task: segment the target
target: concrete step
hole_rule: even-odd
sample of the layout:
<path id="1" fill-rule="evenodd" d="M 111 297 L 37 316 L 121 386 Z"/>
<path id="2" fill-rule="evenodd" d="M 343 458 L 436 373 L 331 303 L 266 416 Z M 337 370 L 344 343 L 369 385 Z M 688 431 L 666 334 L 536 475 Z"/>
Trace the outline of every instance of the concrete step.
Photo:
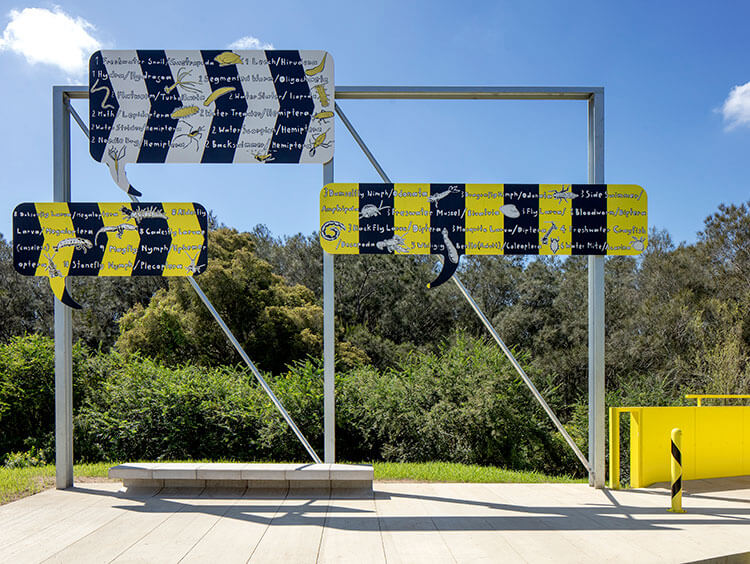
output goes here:
<path id="1" fill-rule="evenodd" d="M 125 488 L 143 487 L 190 488 L 231 488 L 267 490 L 312 488 L 321 489 L 352 489 L 372 491 L 374 471 L 372 465 L 334 464 L 301 464 L 247 463 L 126 463 L 109 468 L 109 478 L 122 480 Z"/>

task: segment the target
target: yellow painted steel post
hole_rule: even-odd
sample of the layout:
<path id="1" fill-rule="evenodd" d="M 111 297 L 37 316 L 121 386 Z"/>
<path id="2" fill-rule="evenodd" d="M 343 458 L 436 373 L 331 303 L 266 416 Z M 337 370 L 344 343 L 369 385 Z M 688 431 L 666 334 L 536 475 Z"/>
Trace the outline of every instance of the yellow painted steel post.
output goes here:
<path id="1" fill-rule="evenodd" d="M 611 407 L 609 410 L 609 465 L 610 489 L 620 489 L 620 446 L 619 442 L 620 434 L 620 427 L 619 422 L 620 412 L 618 408 Z"/>
<path id="2" fill-rule="evenodd" d="M 681 463 L 682 457 L 681 453 L 682 445 L 681 446 L 682 432 L 680 428 L 674 428 L 671 433 L 671 507 L 668 511 L 675 513 L 686 513 L 682 508 L 682 467 Z"/>

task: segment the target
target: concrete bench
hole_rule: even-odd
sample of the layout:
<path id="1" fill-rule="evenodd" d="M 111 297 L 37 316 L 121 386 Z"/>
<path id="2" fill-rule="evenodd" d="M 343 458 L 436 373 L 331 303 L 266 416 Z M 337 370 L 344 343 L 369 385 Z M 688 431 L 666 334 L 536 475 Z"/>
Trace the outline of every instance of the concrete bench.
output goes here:
<path id="1" fill-rule="evenodd" d="M 374 473 L 372 465 L 325 464 L 220 463 L 126 463 L 109 468 L 109 477 L 113 479 L 121 479 L 125 488 L 138 487 L 164 487 L 177 488 L 198 487 L 205 488 L 278 489 L 322 488 L 327 489 L 354 489 L 371 491 Z"/>

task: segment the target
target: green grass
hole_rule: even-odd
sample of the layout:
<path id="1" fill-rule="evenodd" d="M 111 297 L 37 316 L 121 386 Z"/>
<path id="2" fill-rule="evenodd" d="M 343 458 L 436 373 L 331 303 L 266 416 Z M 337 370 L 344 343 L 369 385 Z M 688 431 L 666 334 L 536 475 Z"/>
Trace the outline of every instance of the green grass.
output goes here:
<path id="1" fill-rule="evenodd" d="M 41 491 L 55 485 L 55 465 L 46 465 L 44 466 L 8 469 L 0 466 L 0 505 Z M 108 468 L 113 464 L 109 463 L 97 463 L 95 464 L 82 464 L 73 466 L 75 479 L 106 478 Z"/>
<path id="2" fill-rule="evenodd" d="M 480 483 L 583 483 L 587 480 L 574 478 L 567 476 L 550 476 L 531 471 L 517 471 L 494 467 L 441 462 L 417 463 L 405 463 L 373 462 L 375 480 L 393 481 Z M 55 480 L 55 465 L 12 469 L 0 467 L 0 505 L 41 491 L 54 486 Z M 118 463 L 81 464 L 74 466 L 74 475 L 77 482 L 99 478 L 106 478 L 108 469 Z"/>
<path id="3" fill-rule="evenodd" d="M 532 471 L 518 471 L 495 467 L 442 462 L 414 463 L 373 462 L 375 480 L 404 480 L 426 482 L 460 482 L 483 483 L 585 483 L 586 479 L 578 479 L 567 476 L 550 476 Z"/>

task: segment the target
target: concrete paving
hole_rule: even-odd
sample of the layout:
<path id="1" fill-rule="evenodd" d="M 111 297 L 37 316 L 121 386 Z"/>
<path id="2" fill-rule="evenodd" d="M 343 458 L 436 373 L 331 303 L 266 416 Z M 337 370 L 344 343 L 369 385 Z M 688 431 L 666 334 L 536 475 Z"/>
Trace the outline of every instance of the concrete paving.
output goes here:
<path id="1" fill-rule="evenodd" d="M 0 562 L 280 562 L 286 564 L 313 562 L 381 563 L 506 562 L 691 562 L 746 553 L 723 562 L 750 560 L 750 477 L 686 482 L 683 514 L 668 513 L 669 493 L 665 487 L 636 490 L 595 490 L 583 484 L 459 484 L 396 482 L 376 482 L 372 493 L 287 489 L 262 492 L 238 489 L 150 489 L 121 491 L 118 483 L 85 483 L 64 491 L 50 490 L 0 507 Z"/>

